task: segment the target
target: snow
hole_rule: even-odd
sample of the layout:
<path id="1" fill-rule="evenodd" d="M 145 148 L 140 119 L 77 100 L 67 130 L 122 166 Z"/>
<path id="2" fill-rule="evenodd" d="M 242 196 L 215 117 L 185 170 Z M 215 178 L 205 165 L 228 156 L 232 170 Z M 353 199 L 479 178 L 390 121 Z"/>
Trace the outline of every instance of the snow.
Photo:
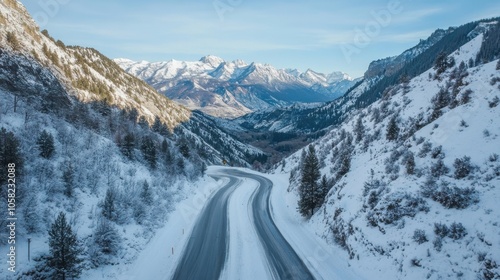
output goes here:
<path id="1" fill-rule="evenodd" d="M 244 178 L 237 189 L 231 195 L 228 208 L 229 216 L 229 228 L 230 232 L 229 249 L 227 260 L 224 271 L 221 276 L 221 279 L 271 279 L 271 274 L 266 262 L 264 249 L 253 226 L 253 222 L 251 201 L 257 189 L 258 185 L 255 181 Z M 213 168 L 214 172 L 218 169 Z"/>
<path id="2" fill-rule="evenodd" d="M 371 279 L 370 275 L 364 275 L 360 274 L 350 267 L 346 254 L 339 248 L 332 247 L 326 241 L 315 234 L 315 229 L 309 226 L 306 220 L 296 211 L 298 198 L 287 191 L 289 173 L 266 175 L 273 183 L 273 188 L 270 202 L 272 207 L 273 219 L 283 235 L 306 264 L 317 279 L 333 280 L 338 279 Z"/>
<path id="3" fill-rule="evenodd" d="M 299 256 L 317 279 L 333 280 L 338 279 L 370 279 L 369 275 L 363 275 L 356 272 L 350 266 L 345 253 L 338 249 L 332 247 L 323 239 L 318 236 L 311 230 L 306 222 L 296 211 L 297 199 L 287 192 L 289 173 L 266 174 L 244 168 L 233 168 L 235 169 L 265 177 L 272 181 L 273 185 L 270 201 L 272 216 L 277 227 Z M 239 276 L 235 277 L 222 277 L 222 279 L 269 279 L 269 277 L 259 277 L 262 273 L 262 262 L 257 260 L 265 255 L 258 243 L 258 239 L 254 230 L 251 216 L 251 208 L 249 200 L 256 187 L 255 181 L 246 178 L 232 196 L 230 200 L 230 224 L 236 219 L 236 225 L 231 226 L 231 236 L 229 264 L 228 273 L 222 276 Z M 248 269 L 244 263 L 242 267 L 232 265 L 240 263 L 234 260 L 235 256 L 239 260 L 252 260 L 253 269 Z M 210 167 L 208 171 L 217 175 L 217 170 L 228 168 L 224 167 Z M 247 208 L 246 212 L 241 210 Z"/>
<path id="4" fill-rule="evenodd" d="M 107 266 L 91 272 L 86 272 L 82 278 L 89 279 L 121 279 L 125 280 L 146 279 L 168 279 L 172 276 L 198 216 L 206 203 L 213 193 L 229 181 L 225 178 L 218 181 L 210 180 L 200 183 L 199 188 L 185 193 L 186 199 L 182 201 L 176 206 L 176 210 L 169 214 L 169 218 L 166 225 L 160 229 L 131 264 L 115 266 Z M 234 168 L 239 170 L 263 176 L 271 180 L 274 184 L 270 199 L 273 219 L 283 235 L 312 272 L 317 279 L 333 280 L 338 279 L 371 279 L 368 273 L 361 274 L 352 268 L 345 253 L 339 249 L 332 247 L 310 229 L 306 221 L 295 212 L 296 200 L 287 193 L 288 181 L 286 173 L 280 174 L 265 174 L 243 168 Z M 228 256 L 221 279 L 271 279 L 271 274 L 266 259 L 264 250 L 253 225 L 251 201 L 259 184 L 251 179 L 243 178 L 237 188 L 230 197 L 228 206 L 230 234 Z M 208 168 L 207 174 L 222 176 L 220 171 L 228 167 L 213 166 Z"/>
<path id="5" fill-rule="evenodd" d="M 330 100 L 339 97 L 356 82 L 346 74 L 341 72 L 334 72 L 330 74 L 317 73 L 311 70 L 301 74 L 299 70 L 279 69 L 267 64 L 253 63 L 247 64 L 240 60 L 229 62 L 212 55 L 203 57 L 197 61 L 182 61 L 172 60 L 165 62 L 135 62 L 122 58 L 113 60 L 125 71 L 145 81 L 167 96 L 192 109 L 198 109 L 208 114 L 219 117 L 234 118 L 255 111 L 291 103 L 283 101 L 271 102 L 267 100 L 261 99 L 259 91 L 254 92 L 249 88 L 239 86 L 242 85 L 251 86 L 256 85 L 262 86 L 272 92 L 285 93 L 290 89 L 302 88 L 304 92 L 318 94 L 317 100 L 322 101 L 327 96 Z M 183 85 L 186 81 L 191 81 L 198 85 L 194 88 L 186 89 Z M 198 96 L 197 100 L 189 100 L 192 95 Z"/>
<path id="6" fill-rule="evenodd" d="M 129 264 L 123 264 L 116 266 L 105 266 L 94 271 L 87 272 L 81 277 L 85 279 L 115 279 L 126 280 L 149 279 L 170 279 L 182 254 L 183 249 L 189 239 L 190 233 L 204 205 L 218 189 L 224 185 L 229 180 L 224 180 L 216 181 L 208 177 L 198 183 L 197 187 L 190 189 L 183 189 L 184 193 L 181 195 L 184 199 L 175 205 L 175 210 L 168 214 L 169 217 L 166 223 L 162 228 L 158 229 L 154 236 L 141 250 L 136 259 Z"/>
<path id="7" fill-rule="evenodd" d="M 369 279 L 458 279 L 475 279 L 485 268 L 484 258 L 500 263 L 500 240 L 498 224 L 500 213 L 497 203 L 500 199 L 498 169 L 498 161 L 488 160 L 489 155 L 500 153 L 498 146 L 500 131 L 498 120 L 500 116 L 499 107 L 490 108 L 489 103 L 496 96 L 500 96 L 499 86 L 489 82 L 500 74 L 495 68 L 498 60 L 467 69 L 469 74 L 464 80 L 464 85 L 459 88 L 459 95 L 472 89 L 471 102 L 451 108 L 445 107 L 441 116 L 423 127 L 402 143 L 394 144 L 384 138 L 390 114 L 397 114 L 399 124 L 403 131 L 409 129 L 407 122 L 422 113 L 426 120 L 432 112 L 431 100 L 441 88 L 445 88 L 451 74 L 451 68 L 442 75 L 441 80 L 430 78 L 436 72 L 432 68 L 410 81 L 407 92 L 398 87 L 387 101 L 381 100 L 365 109 L 353 113 L 344 123 L 321 139 L 313 143 L 324 166 L 320 172 L 330 178 L 335 177 L 336 169 L 335 163 L 340 131 L 353 132 L 356 120 L 361 116 L 366 132 L 372 135 L 379 129 L 381 137 L 368 141 L 367 147 L 363 148 L 363 140 L 359 143 L 354 142 L 350 170 L 346 175 L 339 179 L 327 197 L 327 201 L 312 218 L 304 222 L 304 227 L 327 242 L 326 248 L 337 251 L 339 255 L 348 257 L 348 252 L 335 243 L 332 231 L 339 221 L 353 228 L 346 238 L 348 249 L 354 259 L 348 261 L 357 273 Z M 417 141 L 422 138 L 435 148 L 441 145 L 444 153 L 444 163 L 451 169 L 449 174 L 438 179 L 439 184 L 445 183 L 463 189 L 471 187 L 477 192 L 479 201 L 463 209 L 450 209 L 428 198 L 423 198 L 430 211 L 417 212 L 414 217 L 407 216 L 391 224 L 378 223 L 378 227 L 370 226 L 366 215 L 371 211 L 366 204 L 367 199 L 363 192 L 366 183 L 371 181 L 370 168 L 375 179 L 383 180 L 387 185 L 379 196 L 384 200 L 407 194 L 416 197 L 421 197 L 421 186 L 426 184 L 428 168 L 437 161 L 429 156 L 422 157 L 418 156 L 423 144 Z M 386 169 L 386 161 L 395 150 L 410 151 L 414 154 L 417 168 L 423 175 L 411 176 L 404 171 L 404 164 L 396 163 L 401 169 L 393 179 Z M 468 233 L 462 240 L 443 239 L 442 251 L 437 251 L 433 244 L 435 239 L 434 224 L 439 222 L 449 226 L 455 222 L 463 224 Z M 452 54 L 457 64 L 475 57 L 482 42 L 481 34 Z M 475 174 L 463 179 L 454 179 L 454 160 L 468 155 L 476 169 Z M 292 182 L 289 193 L 282 191 L 275 203 L 288 203 L 291 213 L 297 205 L 297 181 Z M 295 171 L 302 151 L 298 151 L 276 169 L 275 173 Z M 372 115 L 375 108 L 383 112 L 382 104 L 387 106 L 388 115 L 379 123 L 374 122 Z M 429 241 L 419 245 L 412 239 L 416 229 L 425 231 Z M 287 238 L 294 239 L 288 236 L 297 229 L 283 231 Z M 419 260 L 421 267 L 412 265 L 412 260 Z M 278 223 L 285 214 L 275 216 Z M 493 268 L 494 273 L 499 273 L 498 268 Z M 384 206 L 378 201 L 379 208 Z M 336 218 L 337 210 L 341 210 Z"/>

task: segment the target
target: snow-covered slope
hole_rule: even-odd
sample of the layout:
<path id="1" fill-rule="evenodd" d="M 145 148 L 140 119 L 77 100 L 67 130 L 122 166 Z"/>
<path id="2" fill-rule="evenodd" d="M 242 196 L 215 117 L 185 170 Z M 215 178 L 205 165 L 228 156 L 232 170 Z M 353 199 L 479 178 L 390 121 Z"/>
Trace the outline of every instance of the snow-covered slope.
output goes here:
<path id="1" fill-rule="evenodd" d="M 290 104 L 296 102 L 316 102 L 332 100 L 342 95 L 356 82 L 346 74 L 341 72 L 337 72 L 327 75 L 308 70 L 302 73 L 297 70 L 289 70 L 277 69 L 270 65 L 255 63 L 248 64 L 240 60 L 227 62 L 218 57 L 210 55 L 193 62 L 171 60 L 167 62 L 136 62 L 126 59 L 113 60 L 129 73 L 145 81 L 167 96 L 191 109 L 197 109 L 214 116 L 233 118 L 255 111 L 272 107 Z"/>
<path id="2" fill-rule="evenodd" d="M 56 41 L 46 33 L 42 34 L 34 21 L 20 2 L 10 0 L 0 2 L 0 23 L 2 27 L 0 31 L 0 44 L 7 50 L 32 58 L 45 66 L 49 67 L 62 83 L 66 90 L 75 97 L 84 102 L 104 100 L 108 103 L 126 109 L 136 108 L 141 116 L 152 123 L 156 115 L 160 120 L 172 128 L 189 118 L 190 112 L 161 95 L 157 94 L 153 88 L 121 70 L 117 65 L 94 49 L 86 48 L 65 46 L 61 41 Z"/>
<path id="3" fill-rule="evenodd" d="M 482 33 L 451 54 L 456 64 L 438 75 L 436 69 L 431 69 L 416 77 L 387 91 L 383 98 L 364 109 L 353 112 L 347 120 L 314 143 L 321 164 L 321 173 L 327 177 L 330 189 L 324 203 L 305 224 L 336 247 L 344 249 L 352 268 L 368 279 L 495 279 L 500 277 L 500 224 L 500 209 L 497 204 L 500 199 L 500 158 L 499 154 L 500 118 L 500 62 L 496 60 L 485 64 L 468 67 L 468 62 L 475 59 L 484 40 Z M 302 151 L 298 151 L 277 168 L 275 172 L 291 172 L 288 200 L 297 201 L 300 178 L 300 164 Z M 290 211 L 296 208 L 290 205 Z"/>
<path id="4" fill-rule="evenodd" d="M 397 56 L 387 58 L 374 61 L 370 63 L 368 70 L 364 74 L 365 78 L 371 78 L 379 76 L 389 76 L 393 74 L 403 67 L 407 63 L 429 48 L 434 45 L 446 35 L 449 34 L 455 30 L 455 27 L 451 27 L 446 30 L 438 29 L 431 34 L 426 40 L 422 40 L 415 46 L 405 51 L 401 54 Z"/>

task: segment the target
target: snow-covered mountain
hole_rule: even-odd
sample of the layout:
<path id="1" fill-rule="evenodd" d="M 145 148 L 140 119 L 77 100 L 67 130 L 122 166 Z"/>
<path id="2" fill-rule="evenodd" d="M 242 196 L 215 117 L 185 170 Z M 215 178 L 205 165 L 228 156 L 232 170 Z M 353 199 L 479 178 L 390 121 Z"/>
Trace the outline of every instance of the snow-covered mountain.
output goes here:
<path id="1" fill-rule="evenodd" d="M 343 72 L 337 72 L 327 75 L 308 70 L 302 73 L 295 69 L 277 69 L 271 65 L 255 63 L 248 64 L 241 60 L 227 62 L 216 56 L 210 55 L 193 62 L 172 60 L 165 62 L 156 62 L 152 63 L 144 61 L 136 62 L 126 59 L 113 60 L 129 73 L 145 81 L 170 98 L 191 109 L 197 109 L 214 116 L 232 118 L 259 110 L 287 105 L 298 102 L 308 103 L 313 102 L 322 102 L 332 100 L 344 94 L 356 81 Z"/>
<path id="2" fill-rule="evenodd" d="M 432 66 L 437 55 L 442 52 L 449 54 L 482 32 L 486 31 L 488 27 L 485 22 L 473 22 L 457 27 L 450 28 L 445 31 L 440 29 L 436 31 L 427 39 L 422 41 L 414 47 L 409 49 L 397 56 L 372 62 L 363 79 L 358 81 L 342 97 L 316 107 L 290 107 L 250 113 L 233 121 L 247 128 L 263 131 L 269 130 L 286 133 L 306 134 L 311 135 L 332 126 L 338 125 L 347 118 L 352 110 L 365 107 L 381 98 L 388 89 L 397 84 L 402 80 L 411 78 L 421 74 Z"/>
<path id="3" fill-rule="evenodd" d="M 451 27 L 446 30 L 438 29 L 431 34 L 427 39 L 421 41 L 415 46 L 405 51 L 399 55 L 378 60 L 371 62 L 366 72 L 365 71 L 364 77 L 369 79 L 374 77 L 381 76 L 391 76 L 403 67 L 407 63 L 434 45 L 439 41 L 445 36 L 453 32 L 456 28 Z"/>
<path id="4" fill-rule="evenodd" d="M 443 58 L 440 63 L 417 76 L 387 89 L 383 97 L 365 108 L 351 111 L 346 119 L 320 139 L 312 143 L 320 162 L 320 173 L 326 177 L 327 196 L 305 224 L 333 245 L 332 252 L 342 248 L 351 268 L 370 279 L 500 279 L 500 224 L 500 210 L 498 203 L 500 196 L 499 120 L 500 114 L 500 62 L 497 42 L 500 37 L 500 25 L 496 20 L 475 25 L 489 28 L 479 33 L 474 27 L 469 41 Z M 285 160 L 274 172 L 291 172 L 289 191 L 284 199 L 289 202 L 288 209 L 295 209 L 299 199 L 303 153 L 309 150 L 305 148 Z"/>

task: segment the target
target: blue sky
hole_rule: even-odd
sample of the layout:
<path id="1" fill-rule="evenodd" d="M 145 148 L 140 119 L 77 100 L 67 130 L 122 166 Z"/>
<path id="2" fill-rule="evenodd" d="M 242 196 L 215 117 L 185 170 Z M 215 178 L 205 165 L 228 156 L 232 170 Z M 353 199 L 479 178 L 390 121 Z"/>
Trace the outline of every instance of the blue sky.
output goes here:
<path id="1" fill-rule="evenodd" d="M 70 45 L 94 47 L 110 58 L 124 57 L 136 60 L 160 61 L 173 59 L 180 60 L 196 60 L 209 53 L 227 60 L 242 59 L 248 62 L 268 63 L 279 68 L 296 68 L 303 71 L 309 68 L 319 72 L 343 71 L 354 77 L 362 76 L 371 61 L 400 53 L 426 38 L 436 29 L 459 25 L 478 19 L 500 16 L 500 0 L 463 0 L 445 1 L 377 0 L 371 1 L 349 0 L 269 0 L 146 0 L 140 1 L 118 0 L 21 0 L 43 30 L 47 29 L 52 36 Z"/>

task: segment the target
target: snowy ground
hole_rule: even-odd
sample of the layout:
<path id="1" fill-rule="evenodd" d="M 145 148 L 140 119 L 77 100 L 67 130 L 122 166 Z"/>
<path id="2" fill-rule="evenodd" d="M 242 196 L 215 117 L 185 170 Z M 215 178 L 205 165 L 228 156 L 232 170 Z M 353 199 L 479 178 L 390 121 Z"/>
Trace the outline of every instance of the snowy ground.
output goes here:
<path id="1" fill-rule="evenodd" d="M 216 191 L 227 183 L 228 179 L 223 178 L 218 181 L 208 179 L 186 199 L 177 206 L 175 211 L 171 213 L 166 225 L 158 231 L 131 265 L 109 266 L 83 275 L 83 279 L 122 279 L 126 280 L 145 279 L 170 279 L 174 272 L 195 223 L 205 204 Z M 295 194 L 287 193 L 288 183 L 288 174 L 264 174 L 239 167 L 238 170 L 262 176 L 271 180 L 274 184 L 270 202 L 272 207 L 274 221 L 281 232 L 317 279 L 369 279 L 369 275 L 357 274 L 349 264 L 347 254 L 340 249 L 328 244 L 322 239 L 314 234 L 312 229 L 306 227 L 305 221 L 295 210 L 296 205 Z M 266 262 L 265 253 L 253 225 L 251 201 L 256 192 L 258 185 L 256 181 L 246 178 L 241 178 L 242 182 L 232 194 L 229 200 L 229 215 L 230 241 L 228 257 L 221 279 L 271 279 L 270 271 Z M 216 175 L 228 167 L 209 167 L 208 174 Z"/>
<path id="2" fill-rule="evenodd" d="M 192 228 L 197 218 L 206 202 L 216 190 L 223 186 L 228 180 L 224 179 L 217 181 L 208 178 L 199 182 L 199 187 L 188 190 L 185 194 L 185 199 L 178 204 L 173 212 L 169 214 L 168 222 L 163 228 L 159 229 L 151 240 L 143 249 L 135 261 L 128 265 L 110 266 L 106 266 L 95 271 L 87 272 L 82 275 L 82 279 L 118 279 L 122 280 L 149 279 L 169 279 L 173 273 L 185 244 L 189 237 Z"/>

